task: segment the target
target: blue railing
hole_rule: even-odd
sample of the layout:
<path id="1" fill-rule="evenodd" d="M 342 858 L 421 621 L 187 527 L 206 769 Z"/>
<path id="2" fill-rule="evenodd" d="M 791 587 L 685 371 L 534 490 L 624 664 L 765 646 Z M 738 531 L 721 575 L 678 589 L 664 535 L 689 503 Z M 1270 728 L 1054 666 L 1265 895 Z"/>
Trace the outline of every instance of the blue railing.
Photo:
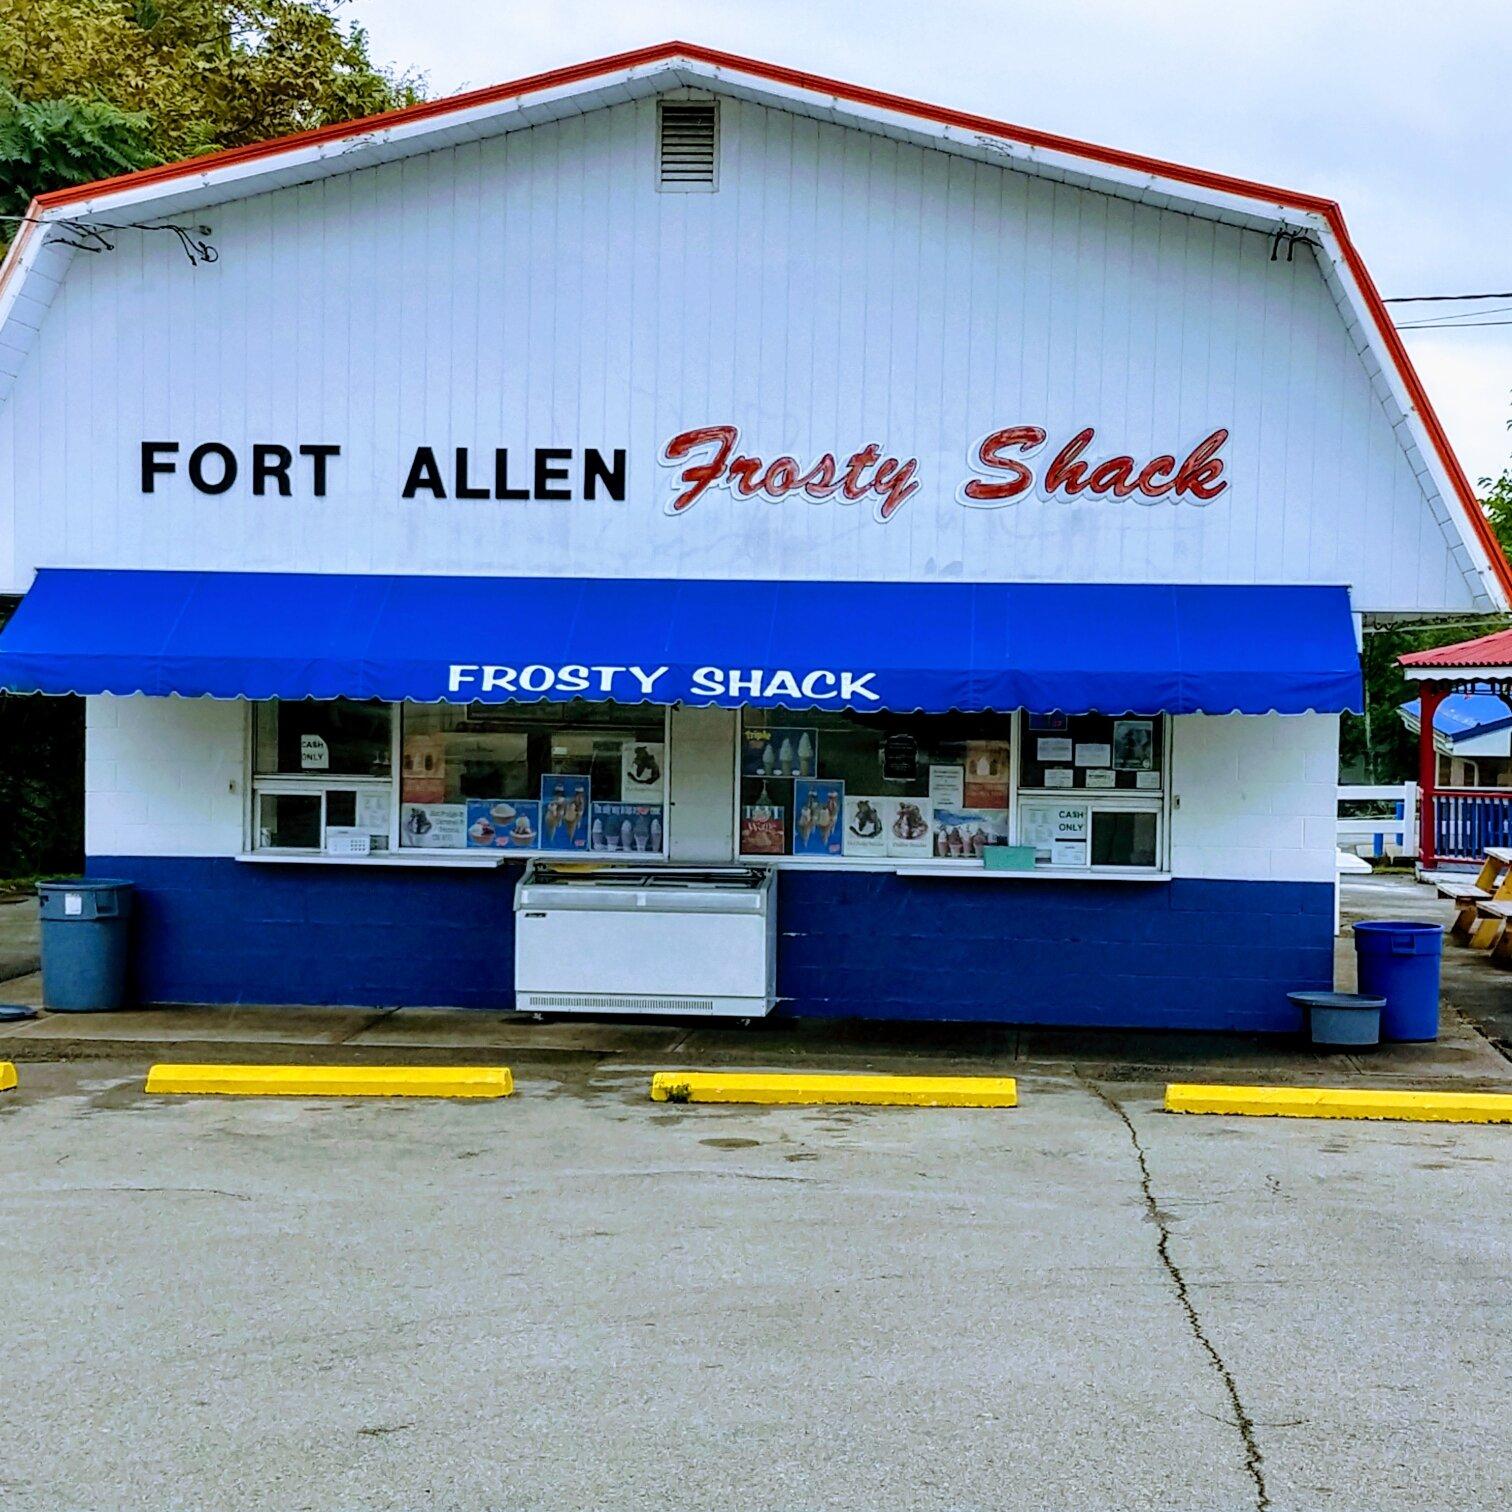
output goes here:
<path id="1" fill-rule="evenodd" d="M 1432 799 L 1436 856 L 1445 859 L 1482 860 L 1487 847 L 1512 847 L 1512 791 L 1496 794 L 1459 792 L 1435 794 Z"/>

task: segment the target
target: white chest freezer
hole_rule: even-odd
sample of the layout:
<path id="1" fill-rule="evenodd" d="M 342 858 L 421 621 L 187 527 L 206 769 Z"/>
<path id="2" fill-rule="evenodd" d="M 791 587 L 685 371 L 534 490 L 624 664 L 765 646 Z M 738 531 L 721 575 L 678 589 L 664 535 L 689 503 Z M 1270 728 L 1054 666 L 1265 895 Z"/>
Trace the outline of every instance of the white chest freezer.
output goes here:
<path id="1" fill-rule="evenodd" d="M 775 904 L 772 871 L 752 866 L 570 866 L 535 860 L 514 891 L 516 1006 L 526 1012 L 757 1017 L 769 1014 L 775 1002 Z"/>

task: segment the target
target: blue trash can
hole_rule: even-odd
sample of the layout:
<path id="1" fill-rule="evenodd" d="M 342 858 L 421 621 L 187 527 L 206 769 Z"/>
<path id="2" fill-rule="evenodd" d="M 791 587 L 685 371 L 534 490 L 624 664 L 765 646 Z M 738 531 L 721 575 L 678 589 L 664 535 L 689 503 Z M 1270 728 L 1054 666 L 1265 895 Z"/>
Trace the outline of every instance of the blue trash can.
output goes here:
<path id="1" fill-rule="evenodd" d="M 120 1008 L 125 999 L 129 926 L 132 903 L 132 883 L 114 880 L 76 880 L 39 883 L 38 889 L 41 917 L 41 946 L 44 1007 L 55 1012 L 107 1011 Z"/>
<path id="2" fill-rule="evenodd" d="M 1442 926 L 1407 922 L 1375 921 L 1354 924 L 1359 993 L 1385 998 L 1381 1022 L 1382 1040 L 1431 1041 L 1438 1037 L 1440 980 L 1443 934 Z"/>

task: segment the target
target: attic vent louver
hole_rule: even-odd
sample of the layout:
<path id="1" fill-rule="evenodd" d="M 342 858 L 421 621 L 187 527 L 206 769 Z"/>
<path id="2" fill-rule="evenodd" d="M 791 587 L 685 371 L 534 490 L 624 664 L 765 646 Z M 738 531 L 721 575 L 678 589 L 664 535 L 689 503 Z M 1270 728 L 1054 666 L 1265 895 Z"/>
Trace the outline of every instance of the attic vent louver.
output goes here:
<path id="1" fill-rule="evenodd" d="M 659 187 L 664 190 L 711 191 L 716 187 L 717 150 L 717 105 L 712 102 L 683 102 L 663 101 L 659 110 L 658 177 Z"/>

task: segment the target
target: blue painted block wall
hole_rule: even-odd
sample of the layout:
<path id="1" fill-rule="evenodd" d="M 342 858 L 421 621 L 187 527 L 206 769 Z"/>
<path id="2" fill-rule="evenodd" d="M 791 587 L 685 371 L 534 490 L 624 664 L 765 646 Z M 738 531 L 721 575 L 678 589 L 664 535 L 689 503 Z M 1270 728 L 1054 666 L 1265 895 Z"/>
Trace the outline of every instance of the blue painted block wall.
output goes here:
<path id="1" fill-rule="evenodd" d="M 1179 880 L 1163 883 L 993 881 L 793 870 L 779 875 L 779 989 L 791 1014 L 807 1016 L 1266 1031 L 1298 1027 L 1286 991 L 1332 986 L 1333 890 L 1327 883 Z M 512 1007 L 513 893 L 519 867 L 480 871 L 248 864 L 225 858 L 98 857 L 87 872 L 136 882 L 132 993 L 141 1002 L 421 1005 L 497 1008 Z"/>

